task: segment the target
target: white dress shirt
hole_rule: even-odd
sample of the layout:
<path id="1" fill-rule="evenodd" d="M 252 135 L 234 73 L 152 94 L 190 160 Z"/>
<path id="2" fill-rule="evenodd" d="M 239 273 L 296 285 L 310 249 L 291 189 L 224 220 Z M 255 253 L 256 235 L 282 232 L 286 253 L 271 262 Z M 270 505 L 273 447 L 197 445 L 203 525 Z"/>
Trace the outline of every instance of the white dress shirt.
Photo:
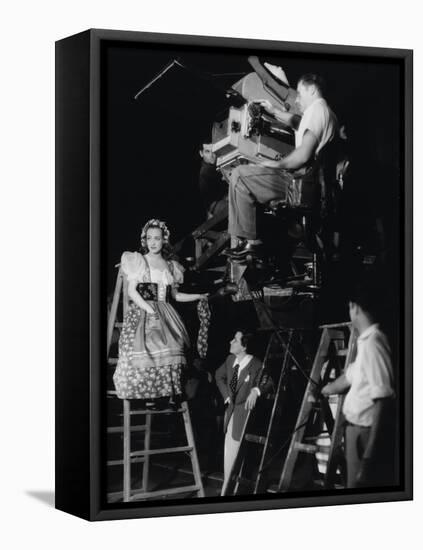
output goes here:
<path id="1" fill-rule="evenodd" d="M 373 324 L 364 331 L 357 339 L 357 355 L 355 361 L 349 365 L 345 372 L 346 377 L 351 386 L 345 398 L 343 412 L 346 418 L 350 423 L 361 426 L 371 426 L 374 420 L 374 400 L 394 396 L 393 385 L 393 373 L 389 345 L 385 336 L 377 324 Z"/>
<path id="2" fill-rule="evenodd" d="M 243 369 L 248 365 L 252 358 L 252 355 L 246 354 L 239 362 L 236 358 L 233 366 L 233 370 L 236 366 L 237 365 L 239 365 L 238 375 L 238 379 Z"/>
<path id="3" fill-rule="evenodd" d="M 242 370 L 249 364 L 253 357 L 252 355 L 248 354 L 247 353 L 239 362 L 236 358 L 232 368 L 235 369 L 236 365 L 239 365 L 238 376 L 238 380 L 239 378 Z M 258 387 L 255 387 L 251 389 L 253 389 L 257 391 L 259 397 L 261 393 Z M 229 396 L 228 396 L 225 400 L 225 404 L 226 403 L 231 400 Z"/>

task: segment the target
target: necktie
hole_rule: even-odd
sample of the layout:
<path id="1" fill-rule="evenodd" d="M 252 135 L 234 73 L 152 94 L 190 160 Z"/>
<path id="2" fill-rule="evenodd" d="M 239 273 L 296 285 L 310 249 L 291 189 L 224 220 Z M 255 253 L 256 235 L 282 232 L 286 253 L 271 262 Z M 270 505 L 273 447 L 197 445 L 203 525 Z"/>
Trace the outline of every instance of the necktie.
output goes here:
<path id="1" fill-rule="evenodd" d="M 233 374 L 229 384 L 232 394 L 235 394 L 238 380 L 239 364 L 236 364 L 234 367 Z"/>

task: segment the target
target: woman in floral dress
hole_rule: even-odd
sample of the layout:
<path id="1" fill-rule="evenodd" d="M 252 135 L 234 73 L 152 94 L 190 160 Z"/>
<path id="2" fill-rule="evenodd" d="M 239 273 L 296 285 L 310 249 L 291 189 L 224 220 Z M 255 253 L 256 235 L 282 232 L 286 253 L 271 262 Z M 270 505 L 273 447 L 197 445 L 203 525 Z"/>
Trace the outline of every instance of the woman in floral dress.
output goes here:
<path id="1" fill-rule="evenodd" d="M 160 398 L 175 398 L 181 394 L 181 371 L 186 362 L 184 351 L 189 345 L 189 338 L 182 320 L 171 304 L 171 299 L 181 302 L 187 302 L 206 299 L 206 295 L 180 293 L 178 287 L 183 281 L 183 267 L 174 260 L 169 259 L 171 252 L 169 241 L 169 231 L 164 222 L 153 218 L 144 225 L 141 235 L 141 252 L 124 252 L 121 261 L 121 268 L 128 281 L 129 310 L 125 316 L 119 343 L 119 357 L 117 367 L 113 378 L 118 397 L 124 399 L 143 399 L 150 403 Z"/>

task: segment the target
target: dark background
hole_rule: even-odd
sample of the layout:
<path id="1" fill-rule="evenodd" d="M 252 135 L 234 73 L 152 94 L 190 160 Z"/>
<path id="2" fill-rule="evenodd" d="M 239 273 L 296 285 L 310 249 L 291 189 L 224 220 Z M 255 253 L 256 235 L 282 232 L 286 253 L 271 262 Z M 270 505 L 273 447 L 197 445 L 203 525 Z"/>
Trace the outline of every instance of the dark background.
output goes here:
<path id="1" fill-rule="evenodd" d="M 198 175 L 201 161 L 198 151 L 202 143 L 210 139 L 212 123 L 229 106 L 224 91 L 251 70 L 247 56 L 259 54 L 260 59 L 283 67 L 292 87 L 296 87 L 298 77 L 307 72 L 316 72 L 323 76 L 327 85 L 326 98 L 341 122 L 347 125 L 352 170 L 349 185 L 344 187 L 346 225 L 354 239 L 361 232 L 365 240 L 376 217 L 383 221 L 386 235 L 386 255 L 380 281 L 388 289 L 387 331 L 396 351 L 399 330 L 397 313 L 400 309 L 401 229 L 403 162 L 402 76 L 399 62 L 378 58 L 334 55 L 300 54 L 289 52 L 230 50 L 206 47 L 189 48 L 124 42 L 105 42 L 102 51 L 102 187 L 106 192 L 106 216 L 104 220 L 106 285 L 108 296 L 113 291 L 117 271 L 114 267 L 125 250 L 138 250 L 141 228 L 149 218 L 160 218 L 167 222 L 174 244 L 206 219 L 198 188 Z M 227 342 L 236 326 L 256 326 L 257 320 L 250 304 L 232 304 L 228 301 L 214 304 L 209 350 L 214 368 L 227 351 Z M 339 274 L 335 273 L 325 295 L 323 310 L 338 309 L 327 321 L 335 322 L 348 320 L 343 278 L 352 274 Z M 193 304 L 177 304 L 194 342 L 198 322 Z M 172 59 L 177 59 L 187 68 L 173 67 L 135 99 L 136 94 L 163 70 Z M 326 322 L 324 314 L 319 320 Z"/>
<path id="2" fill-rule="evenodd" d="M 251 70 L 247 56 L 258 52 L 203 48 L 190 49 L 123 43 L 106 43 L 102 54 L 103 88 L 103 161 L 102 188 L 106 190 L 106 203 L 108 293 L 112 290 L 115 276 L 113 267 L 120 259 L 123 250 L 138 250 L 141 227 L 148 219 L 155 217 L 167 220 L 173 244 L 189 232 L 205 218 L 198 191 L 199 145 L 210 137 L 211 126 L 217 115 L 228 105 L 223 91 Z M 259 51 L 260 59 L 283 67 L 293 88 L 304 72 L 318 72 L 327 81 L 327 99 L 341 123 L 346 122 L 354 163 L 354 186 L 349 203 L 353 217 L 362 217 L 375 210 L 387 220 L 389 252 L 392 260 L 398 260 L 398 219 L 401 184 L 401 77 L 399 64 L 381 59 L 311 55 Z M 135 100 L 134 96 L 175 57 L 190 69 L 174 67 Z"/>
<path id="3" fill-rule="evenodd" d="M 106 205 L 103 218 L 106 286 L 108 295 L 113 291 L 117 271 L 116 266 L 124 250 L 139 250 L 141 228 L 150 217 L 165 220 L 171 232 L 171 241 L 175 243 L 189 233 L 206 218 L 198 187 L 198 177 L 201 159 L 198 153 L 202 143 L 210 140 L 212 124 L 229 106 L 224 91 L 252 70 L 247 60 L 248 55 L 257 55 L 257 51 L 242 51 L 211 48 L 184 48 L 105 42 L 102 53 L 102 168 L 101 183 Z M 395 366 L 400 344 L 400 308 L 402 256 L 401 246 L 403 158 L 402 76 L 399 63 L 382 59 L 295 54 L 291 52 L 261 52 L 260 59 L 282 67 L 294 89 L 300 76 L 307 72 L 316 72 L 323 76 L 327 84 L 326 98 L 342 125 L 346 123 L 349 140 L 348 153 L 352 167 L 350 179 L 344 190 L 346 208 L 343 213 L 352 234 L 361 232 L 365 235 L 376 218 L 382 219 L 386 235 L 385 257 L 382 265 L 381 282 L 388 290 L 387 332 L 393 347 Z M 229 300 L 213 302 L 206 370 L 213 372 L 228 353 L 228 343 L 237 327 L 256 329 L 258 321 L 251 302 L 235 303 Z M 338 313 L 333 322 L 347 321 L 347 303 L 343 294 L 344 276 L 334 273 L 321 301 L 325 313 L 334 305 Z M 198 327 L 195 304 L 179 304 L 175 305 L 181 314 L 194 344 Z M 176 58 L 187 68 L 173 67 L 135 100 L 135 95 Z M 262 357 L 267 338 L 262 334 L 255 354 Z M 195 344 L 187 360 L 190 365 L 195 354 Z"/>

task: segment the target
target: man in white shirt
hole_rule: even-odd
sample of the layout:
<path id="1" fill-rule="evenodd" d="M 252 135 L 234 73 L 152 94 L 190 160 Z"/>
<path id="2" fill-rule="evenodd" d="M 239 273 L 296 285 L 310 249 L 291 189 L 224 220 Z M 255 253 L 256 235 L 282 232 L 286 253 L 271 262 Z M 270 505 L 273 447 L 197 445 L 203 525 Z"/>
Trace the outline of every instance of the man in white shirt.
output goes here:
<path id="1" fill-rule="evenodd" d="M 268 377 L 262 377 L 262 362 L 249 353 L 252 335 L 238 329 L 230 343 L 230 354 L 225 361 L 217 370 L 215 376 L 216 382 L 226 405 L 224 423 L 225 440 L 224 449 L 224 482 L 221 495 L 225 492 L 229 477 L 241 443 L 241 438 L 249 412 L 255 407 L 257 399 L 262 393 L 266 393 L 273 383 Z"/>
<path id="2" fill-rule="evenodd" d="M 241 241 L 237 247 L 227 250 L 225 254 L 234 259 L 241 259 L 249 255 L 260 255 L 261 243 L 256 231 L 256 203 L 266 204 L 272 200 L 286 198 L 288 189 L 293 179 L 293 173 L 312 174 L 324 147 L 335 139 L 338 133 L 338 125 L 336 117 L 323 97 L 323 79 L 315 74 L 306 74 L 300 78 L 297 87 L 297 102 L 303 115 L 296 133 L 296 147 L 290 154 L 278 161 L 264 161 L 259 165 L 240 165 L 233 170 L 229 189 L 229 220 L 228 231 L 232 237 L 236 237 Z M 283 123 L 292 119 L 292 115 L 273 107 L 268 100 L 258 101 L 267 112 Z"/>
<path id="3" fill-rule="evenodd" d="M 323 387 L 322 394 L 326 396 L 348 392 L 344 400 L 343 411 L 346 420 L 345 439 L 347 470 L 347 488 L 384 484 L 388 481 L 385 472 L 391 472 L 393 457 L 389 452 L 382 452 L 387 439 L 392 439 L 395 426 L 389 426 L 390 434 L 383 433 L 386 423 L 386 419 L 394 396 L 393 383 L 393 374 L 390 351 L 386 337 L 375 322 L 374 307 L 377 296 L 375 289 L 362 287 L 349 303 L 350 318 L 354 328 L 358 331 L 357 352 L 355 360 L 339 378 Z"/>

